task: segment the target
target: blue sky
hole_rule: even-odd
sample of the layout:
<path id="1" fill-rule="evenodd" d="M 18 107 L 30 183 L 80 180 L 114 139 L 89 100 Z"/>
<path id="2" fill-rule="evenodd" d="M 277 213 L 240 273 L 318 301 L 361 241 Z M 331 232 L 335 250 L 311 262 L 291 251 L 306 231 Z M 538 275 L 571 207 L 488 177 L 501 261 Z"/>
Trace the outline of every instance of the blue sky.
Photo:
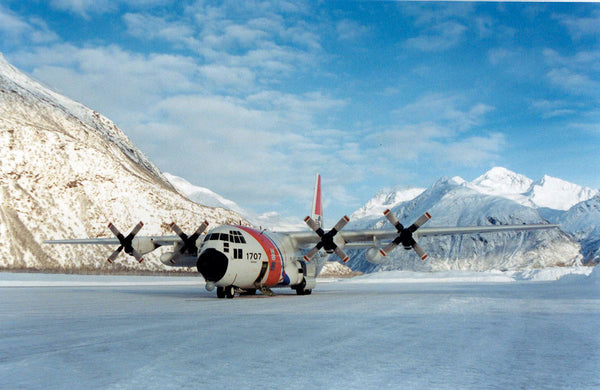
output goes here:
<path id="1" fill-rule="evenodd" d="M 323 174 L 326 222 L 331 225 L 344 213 L 352 213 L 382 188 L 396 186 L 428 186 L 440 177 L 458 175 L 470 181 L 494 166 L 503 166 L 536 180 L 545 174 L 600 189 L 600 5 L 585 3 L 458 3 L 335 1 L 257 1 L 233 2 L 149 0 L 94 1 L 74 0 L 28 1 L 4 0 L 0 2 L 0 50 L 10 62 L 56 90 L 99 111 L 114 121 L 161 169 L 211 189 L 255 212 L 273 211 L 300 219 L 309 211 L 315 172 Z"/>

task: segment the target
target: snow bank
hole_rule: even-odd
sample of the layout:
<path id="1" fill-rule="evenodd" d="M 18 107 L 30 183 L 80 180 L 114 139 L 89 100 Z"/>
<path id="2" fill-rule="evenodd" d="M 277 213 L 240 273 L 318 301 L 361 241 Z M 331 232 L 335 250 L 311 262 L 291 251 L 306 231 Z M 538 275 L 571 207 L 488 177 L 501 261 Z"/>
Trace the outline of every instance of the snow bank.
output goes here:
<path id="1" fill-rule="evenodd" d="M 586 267 L 549 267 L 551 268 L 525 270 L 521 271 L 501 271 L 497 270 L 481 272 L 467 271 L 414 272 L 412 271 L 385 271 L 368 274 L 350 279 L 344 282 L 351 283 L 508 283 L 520 281 L 531 281 L 535 282 L 546 281 L 555 281 L 563 278 L 574 281 L 578 281 L 590 279 L 600 282 L 600 271 L 594 271 L 596 268 Z"/>

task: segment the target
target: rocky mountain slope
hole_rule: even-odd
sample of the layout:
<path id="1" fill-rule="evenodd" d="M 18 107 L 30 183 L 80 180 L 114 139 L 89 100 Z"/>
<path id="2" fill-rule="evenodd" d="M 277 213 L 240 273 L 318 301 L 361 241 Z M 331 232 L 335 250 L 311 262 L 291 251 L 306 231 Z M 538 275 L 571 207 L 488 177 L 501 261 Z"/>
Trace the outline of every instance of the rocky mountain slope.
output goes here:
<path id="1" fill-rule="evenodd" d="M 140 265 L 128 256 L 120 255 L 116 265 L 107 264 L 105 259 L 114 248 L 91 246 L 55 246 L 39 244 L 45 239 L 110 236 L 107 224 L 111 221 L 126 234 L 141 219 L 144 223 L 142 235 L 171 234 L 167 226 L 174 220 L 185 229 L 192 230 L 205 219 L 214 224 L 240 221 L 241 217 L 236 213 L 225 209 L 201 206 L 189 200 L 176 191 L 155 166 L 137 149 L 114 123 L 100 114 L 41 85 L 13 67 L 0 54 L 0 268 L 7 269 L 82 270 L 95 269 L 107 271 L 129 268 L 148 270 L 165 269 L 155 256 L 147 256 L 147 260 Z"/>

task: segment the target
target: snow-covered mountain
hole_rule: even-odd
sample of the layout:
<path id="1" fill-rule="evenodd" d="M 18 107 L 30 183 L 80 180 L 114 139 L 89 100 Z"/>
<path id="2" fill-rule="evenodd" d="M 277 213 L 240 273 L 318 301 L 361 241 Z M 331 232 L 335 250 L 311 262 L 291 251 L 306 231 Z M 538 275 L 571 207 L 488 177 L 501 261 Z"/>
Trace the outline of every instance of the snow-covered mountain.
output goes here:
<path id="1" fill-rule="evenodd" d="M 572 207 L 567 211 L 560 211 L 548 209 L 540 209 L 540 213 L 551 222 L 560 224 L 562 230 L 570 234 L 581 243 L 582 247 L 581 251 L 586 261 L 592 263 L 600 263 L 600 194 L 591 199 L 581 202 Z"/>
<path id="2" fill-rule="evenodd" d="M 496 167 L 471 182 L 462 183 L 466 186 L 484 194 L 499 196 L 509 199 L 529 207 L 539 208 L 544 207 L 559 210 L 567 210 L 576 204 L 594 197 L 599 191 L 545 175 L 540 179 L 536 181 L 501 167 Z"/>
<path id="3" fill-rule="evenodd" d="M 280 231 L 294 231 L 307 229 L 302 219 L 296 219 L 292 217 L 285 217 L 274 211 L 259 214 L 247 211 L 242 208 L 236 203 L 206 188 L 195 185 L 180 177 L 167 173 L 163 174 L 177 190 L 188 198 L 197 203 L 208 206 L 217 207 L 223 207 L 235 211 L 241 215 L 254 226 L 267 228 L 271 230 Z"/>
<path id="4" fill-rule="evenodd" d="M 427 270 L 467 269 L 471 270 L 514 269 L 579 264 L 583 258 L 580 252 L 581 246 L 560 230 L 553 229 L 544 231 L 519 233 L 515 232 L 453 236 L 427 237 L 420 239 L 419 243 L 431 255 L 425 263 L 419 260 L 412 251 L 397 250 L 392 253 L 387 264 L 377 265 L 369 263 L 364 256 L 364 250 L 347 250 L 351 258 L 348 264 L 353 270 L 365 272 L 394 269 Z M 426 211 L 430 212 L 433 216 L 427 226 L 453 226 L 507 224 L 533 224 L 546 222 L 534 208 L 522 205 L 506 197 L 485 194 L 476 190 L 460 178 L 447 179 L 443 178 L 413 200 L 398 204 L 392 210 L 404 224 L 409 224 Z M 372 229 L 389 228 L 389 223 L 382 215 L 379 219 L 365 218 L 352 220 L 349 228 L 363 228 Z M 528 182 L 514 175 L 515 180 L 506 180 L 505 175 L 496 189 L 524 188 Z M 491 181 L 481 180 L 489 189 L 495 186 Z"/>
<path id="5" fill-rule="evenodd" d="M 238 204 L 231 200 L 227 199 L 207 188 L 194 185 L 182 178 L 169 173 L 164 173 L 164 175 L 171 184 L 180 192 L 188 198 L 193 201 L 204 206 L 225 208 L 236 212 L 242 214 L 245 212 Z"/>
<path id="6" fill-rule="evenodd" d="M 425 188 L 409 187 L 404 188 L 399 188 L 391 190 L 381 190 L 361 208 L 353 213 L 350 218 L 352 220 L 366 218 L 379 218 L 384 211 L 392 208 L 403 202 L 410 201 L 425 191 Z"/>
<path id="7" fill-rule="evenodd" d="M 110 220 L 126 234 L 140 219 L 146 224 L 140 234 L 171 234 L 168 223 L 175 221 L 188 231 L 194 229 L 205 219 L 214 224 L 240 221 L 241 215 L 225 209 L 201 206 L 182 196 L 116 125 L 104 116 L 41 85 L 13 67 L 0 54 L 0 268 L 18 269 L 26 268 L 62 270 L 89 269 L 115 270 L 123 267 L 149 270 L 164 269 L 155 256 L 149 256 L 141 266 L 130 257 L 121 255 L 116 266 L 105 263 L 106 256 L 115 248 L 45 245 L 40 243 L 46 239 L 110 236 L 107 225 Z"/>

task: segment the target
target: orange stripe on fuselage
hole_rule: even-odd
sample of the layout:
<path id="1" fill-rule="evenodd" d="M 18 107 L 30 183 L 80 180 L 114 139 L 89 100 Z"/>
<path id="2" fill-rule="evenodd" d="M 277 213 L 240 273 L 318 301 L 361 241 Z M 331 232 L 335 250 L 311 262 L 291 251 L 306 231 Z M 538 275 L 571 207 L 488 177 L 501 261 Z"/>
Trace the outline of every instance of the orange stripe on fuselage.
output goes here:
<path id="1" fill-rule="evenodd" d="M 268 287 L 276 285 L 282 281 L 282 260 L 279 251 L 270 238 L 265 235 L 265 233 L 243 226 L 236 226 L 243 230 L 257 240 L 262 247 L 268 259 L 267 278 L 264 285 Z"/>

